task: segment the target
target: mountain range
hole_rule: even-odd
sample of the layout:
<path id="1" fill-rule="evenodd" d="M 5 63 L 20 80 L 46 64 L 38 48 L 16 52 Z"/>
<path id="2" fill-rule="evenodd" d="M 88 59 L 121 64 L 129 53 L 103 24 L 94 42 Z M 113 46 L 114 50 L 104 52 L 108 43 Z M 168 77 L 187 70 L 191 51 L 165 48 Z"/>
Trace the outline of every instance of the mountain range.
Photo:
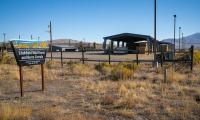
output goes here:
<path id="1" fill-rule="evenodd" d="M 188 36 L 183 37 L 183 41 L 181 36 L 181 42 L 180 45 L 182 49 L 182 47 L 186 49 L 187 49 L 191 47 L 191 45 L 195 45 L 193 46 L 197 49 L 200 49 L 200 33 L 196 33 Z M 165 39 L 161 41 L 167 42 L 174 43 L 174 39 L 172 38 L 168 38 L 170 39 Z M 179 48 L 179 39 L 176 39 L 175 45 L 176 43 L 176 48 Z"/>

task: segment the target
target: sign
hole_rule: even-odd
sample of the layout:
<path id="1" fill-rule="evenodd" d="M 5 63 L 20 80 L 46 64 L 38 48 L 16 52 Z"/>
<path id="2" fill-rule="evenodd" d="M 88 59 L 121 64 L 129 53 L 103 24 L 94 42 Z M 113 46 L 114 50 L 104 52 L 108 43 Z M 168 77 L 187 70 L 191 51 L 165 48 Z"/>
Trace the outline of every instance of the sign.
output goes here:
<path id="1" fill-rule="evenodd" d="M 13 40 L 11 41 L 10 42 L 11 46 L 15 56 L 15 58 L 17 62 L 18 66 L 26 66 L 33 65 L 44 64 L 46 55 L 46 51 L 47 45 L 46 41 L 30 40 Z"/>

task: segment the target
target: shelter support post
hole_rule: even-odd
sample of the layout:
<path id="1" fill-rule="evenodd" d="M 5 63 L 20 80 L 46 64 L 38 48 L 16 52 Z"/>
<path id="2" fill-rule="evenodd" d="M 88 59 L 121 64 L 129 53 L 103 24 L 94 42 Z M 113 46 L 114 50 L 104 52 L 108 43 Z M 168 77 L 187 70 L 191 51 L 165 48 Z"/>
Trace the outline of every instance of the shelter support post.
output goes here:
<path id="1" fill-rule="evenodd" d="M 107 39 L 104 39 L 103 45 L 103 49 L 106 49 L 106 45 Z"/>
<path id="2" fill-rule="evenodd" d="M 111 40 L 111 48 L 109 49 L 113 50 L 114 43 L 115 42 Z"/>
<path id="3" fill-rule="evenodd" d="M 124 47 L 124 42 L 122 42 L 122 47 Z"/>
<path id="4" fill-rule="evenodd" d="M 120 47 L 120 41 L 117 41 L 117 47 Z"/>

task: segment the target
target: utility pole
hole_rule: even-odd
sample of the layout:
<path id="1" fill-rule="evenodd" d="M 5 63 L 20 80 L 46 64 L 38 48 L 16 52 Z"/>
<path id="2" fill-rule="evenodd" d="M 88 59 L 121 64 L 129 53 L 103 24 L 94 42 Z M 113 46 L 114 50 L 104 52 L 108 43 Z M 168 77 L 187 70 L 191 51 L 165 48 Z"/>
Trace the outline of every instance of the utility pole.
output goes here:
<path id="1" fill-rule="evenodd" d="M 157 25 L 156 26 L 157 18 L 156 20 L 157 16 L 157 0 L 154 0 L 154 47 L 153 45 L 154 50 L 153 48 L 154 54 L 154 60 L 155 64 L 157 60 L 156 59 L 157 44 L 157 36 L 156 31 L 157 33 L 156 29 Z"/>
<path id="2" fill-rule="evenodd" d="M 183 51 L 185 48 L 184 43 L 185 45 L 184 40 L 184 33 L 182 33 L 182 47 Z"/>
<path id="3" fill-rule="evenodd" d="M 51 61 L 52 59 L 52 29 L 51 20 L 50 23 L 48 27 L 49 27 L 50 39 L 50 47 L 51 57 Z"/>
<path id="4" fill-rule="evenodd" d="M 4 39 L 3 45 L 3 49 L 2 49 L 4 53 L 4 48 L 6 48 L 6 33 L 3 33 Z"/>
<path id="5" fill-rule="evenodd" d="M 40 45 L 39 46 L 39 41 L 40 37 L 38 35 L 38 49 Z"/>
<path id="6" fill-rule="evenodd" d="M 176 46 L 176 17 L 178 16 L 174 15 L 174 56 L 175 58 Z"/>
<path id="7" fill-rule="evenodd" d="M 179 27 L 179 51 L 180 53 L 180 48 L 181 36 L 181 27 Z"/>

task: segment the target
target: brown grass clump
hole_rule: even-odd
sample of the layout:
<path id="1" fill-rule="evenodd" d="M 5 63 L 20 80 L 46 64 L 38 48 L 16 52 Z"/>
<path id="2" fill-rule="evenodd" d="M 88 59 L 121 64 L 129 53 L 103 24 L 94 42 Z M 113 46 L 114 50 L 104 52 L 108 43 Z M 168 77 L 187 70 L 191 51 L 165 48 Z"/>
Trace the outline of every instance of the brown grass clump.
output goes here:
<path id="1" fill-rule="evenodd" d="M 2 103 L 0 105 L 0 120 L 26 120 L 30 118 L 32 114 L 32 108 L 28 107 L 24 107 L 18 104 L 16 105 L 17 104 Z"/>
<path id="2" fill-rule="evenodd" d="M 91 82 L 86 81 L 84 82 L 82 82 L 81 85 L 83 88 L 90 90 L 97 93 L 104 93 L 109 89 L 107 88 L 111 88 L 110 85 L 113 84 L 109 81 L 103 81 L 99 82 L 89 81 Z"/>
<path id="3" fill-rule="evenodd" d="M 113 105 L 115 103 L 115 99 L 114 96 L 110 95 L 106 95 L 102 98 L 101 103 L 101 104 L 106 105 Z"/>
<path id="4" fill-rule="evenodd" d="M 74 114 L 67 115 L 64 120 L 105 120 L 103 118 L 95 114 L 91 115 L 84 114 L 80 113 L 72 113 Z"/>
<path id="5" fill-rule="evenodd" d="M 91 76 L 95 75 L 96 72 L 94 68 L 90 65 L 78 63 L 74 64 L 72 64 L 71 69 L 72 69 L 72 73 L 76 75 L 83 76 L 88 77 L 86 76 Z"/>
<path id="6" fill-rule="evenodd" d="M 172 69 L 173 68 L 167 70 L 168 75 L 167 73 L 167 82 L 171 82 L 170 83 L 174 82 L 178 82 L 182 80 L 185 80 L 186 78 L 186 76 L 185 75 L 178 72 L 173 71 Z"/>
<path id="7" fill-rule="evenodd" d="M 122 63 L 110 65 L 107 63 L 101 63 L 101 64 L 96 66 L 95 68 L 107 78 L 111 78 L 110 79 L 115 81 L 122 80 L 127 80 L 132 78 L 134 71 L 139 67 L 135 64 L 131 63 Z"/>
<path id="8" fill-rule="evenodd" d="M 0 63 L 3 64 L 16 64 L 16 62 L 14 58 L 10 56 L 8 52 L 4 52 L 3 54 L 3 58 L 1 54 L 0 59 Z"/>
<path id="9" fill-rule="evenodd" d="M 44 106 L 43 107 L 39 109 L 38 114 L 38 119 L 41 120 L 60 120 L 62 116 L 63 117 L 62 115 L 61 117 L 61 111 L 58 107 L 54 107 Z"/>
<path id="10" fill-rule="evenodd" d="M 113 68 L 111 72 L 111 79 L 114 80 L 121 80 L 119 79 L 125 80 L 130 79 L 132 76 L 132 71 L 129 69 L 122 66 L 118 66 L 114 68 Z"/>
<path id="11" fill-rule="evenodd" d="M 18 67 L 15 65 L 1 64 L 0 67 L 0 80 L 19 80 L 19 76 Z"/>
<path id="12" fill-rule="evenodd" d="M 59 62 L 58 61 L 50 60 L 48 61 L 46 61 L 45 64 L 48 69 L 50 69 L 57 68 L 61 66 Z"/>
<path id="13" fill-rule="evenodd" d="M 130 109 L 134 107 L 135 105 L 145 102 L 147 99 L 147 94 L 149 94 L 145 91 L 145 89 L 149 89 L 150 88 L 148 84 L 146 83 L 141 82 L 137 83 L 133 81 L 134 82 L 122 82 L 118 84 L 118 87 L 116 87 L 116 90 L 120 96 L 120 99 L 118 99 L 117 104 L 117 105 L 122 107 L 125 108 Z M 138 92 L 135 91 L 140 91 L 140 95 L 136 93 Z M 142 93 L 144 94 L 141 98 L 141 95 Z M 142 92 L 146 92 L 147 93 L 144 93 Z"/>
<path id="14" fill-rule="evenodd" d="M 113 113 L 117 113 L 118 115 L 123 116 L 129 118 L 133 118 L 134 116 L 134 114 L 132 110 L 124 108 L 124 109 L 117 110 Z"/>

